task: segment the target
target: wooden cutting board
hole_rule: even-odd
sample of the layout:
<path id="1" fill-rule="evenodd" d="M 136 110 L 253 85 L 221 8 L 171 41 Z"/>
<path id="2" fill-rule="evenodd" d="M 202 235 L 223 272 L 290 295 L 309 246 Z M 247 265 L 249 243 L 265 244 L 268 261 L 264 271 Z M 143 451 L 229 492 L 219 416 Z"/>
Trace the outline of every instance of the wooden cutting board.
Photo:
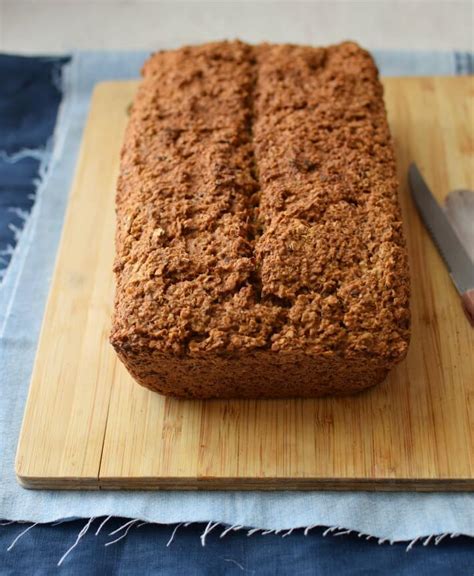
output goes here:
<path id="1" fill-rule="evenodd" d="M 298 400 L 185 401 L 165 398 L 136 385 L 117 359 L 108 341 L 113 289 L 114 190 L 128 107 L 136 89 L 136 81 L 100 84 L 95 91 L 71 196 L 40 340 L 17 455 L 16 470 L 19 481 L 28 488 L 263 489 L 466 490 L 474 489 L 474 333 L 463 314 L 459 300 L 443 263 L 419 220 L 406 186 L 407 164 L 415 159 L 439 201 L 453 188 L 474 188 L 473 141 L 473 78 L 393 78 L 384 80 L 390 122 L 396 146 L 401 186 L 400 192 L 411 263 L 413 331 L 408 357 L 382 385 L 353 397 Z"/>

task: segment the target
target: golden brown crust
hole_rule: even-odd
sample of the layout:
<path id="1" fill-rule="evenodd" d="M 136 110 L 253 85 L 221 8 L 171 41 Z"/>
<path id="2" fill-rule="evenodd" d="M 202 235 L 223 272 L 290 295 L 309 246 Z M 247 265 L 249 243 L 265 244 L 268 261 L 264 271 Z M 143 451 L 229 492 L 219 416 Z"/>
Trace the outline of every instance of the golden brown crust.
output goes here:
<path id="1" fill-rule="evenodd" d="M 381 381 L 388 369 L 405 355 L 409 339 L 408 268 L 398 203 L 395 160 L 377 70 L 369 54 L 351 42 L 326 48 L 279 45 L 250 46 L 239 42 L 222 42 L 155 54 L 144 66 L 144 78 L 135 101 L 123 149 L 117 196 L 116 276 L 117 289 L 111 341 L 127 367 L 140 383 L 168 394 L 193 397 L 313 395 L 357 390 Z"/>

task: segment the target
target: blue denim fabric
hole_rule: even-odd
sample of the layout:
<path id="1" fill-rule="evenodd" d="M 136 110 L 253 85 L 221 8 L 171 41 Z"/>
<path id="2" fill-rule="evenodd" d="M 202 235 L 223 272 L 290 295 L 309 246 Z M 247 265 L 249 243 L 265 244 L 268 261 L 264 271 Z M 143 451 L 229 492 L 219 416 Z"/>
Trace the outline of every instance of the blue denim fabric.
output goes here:
<path id="1" fill-rule="evenodd" d="M 33 205 L 36 185 L 42 157 L 53 132 L 58 108 L 62 97 L 58 82 L 59 75 L 63 64 L 68 60 L 64 57 L 40 57 L 32 58 L 19 56 L 0 54 L 0 75 L 2 79 L 0 83 L 0 282 L 2 277 L 2 273 L 8 265 L 18 236 Z"/>
<path id="2" fill-rule="evenodd" d="M 405 543 L 379 545 L 376 541 L 361 539 L 354 535 L 332 536 L 323 537 L 321 529 L 314 530 L 305 537 L 302 530 L 295 531 L 286 537 L 272 534 L 247 536 L 247 531 L 233 532 L 220 539 L 223 528 L 212 531 L 207 537 L 203 547 L 200 540 L 205 524 L 178 528 L 171 545 L 167 546 L 175 526 L 146 525 L 137 528 L 133 527 L 125 538 L 110 546 L 105 545 L 121 535 L 109 536 L 110 532 L 124 524 L 124 519 L 115 519 L 108 522 L 98 536 L 93 535 L 102 521 L 97 518 L 87 533 L 58 569 L 56 564 L 72 544 L 86 521 L 73 521 L 54 526 L 36 526 L 23 536 L 10 552 L 6 551 L 14 539 L 25 527 L 21 525 L 0 528 L 0 575 L 47 576 L 57 573 L 62 575 L 113 576 L 143 575 L 230 576 L 250 575 L 261 576 L 347 576 L 393 575 L 402 576 L 451 576 L 474 573 L 474 541 L 468 537 L 446 538 L 437 546 L 417 544 L 407 552 Z"/>

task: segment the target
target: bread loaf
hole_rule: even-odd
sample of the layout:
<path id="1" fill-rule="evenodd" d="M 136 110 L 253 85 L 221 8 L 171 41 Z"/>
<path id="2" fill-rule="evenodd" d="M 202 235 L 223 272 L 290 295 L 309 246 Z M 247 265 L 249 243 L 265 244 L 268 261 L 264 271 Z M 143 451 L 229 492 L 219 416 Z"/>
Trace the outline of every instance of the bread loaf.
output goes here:
<path id="1" fill-rule="evenodd" d="M 354 43 L 318 48 L 289 45 L 250 45 L 240 42 L 222 42 L 157 53 L 146 62 L 123 145 L 116 201 L 117 219 L 115 272 L 117 284 L 111 341 L 123 363 L 140 384 L 167 395 L 196 398 L 313 396 L 358 391 L 382 381 L 390 369 L 405 356 L 409 340 L 409 276 L 397 191 L 396 164 L 377 69 L 370 55 Z"/>

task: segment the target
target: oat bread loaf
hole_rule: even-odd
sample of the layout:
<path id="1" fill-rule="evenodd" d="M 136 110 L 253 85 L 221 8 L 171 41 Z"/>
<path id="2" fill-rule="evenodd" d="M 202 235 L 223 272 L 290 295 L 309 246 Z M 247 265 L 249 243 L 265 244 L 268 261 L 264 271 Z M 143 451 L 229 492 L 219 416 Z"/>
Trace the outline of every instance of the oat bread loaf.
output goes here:
<path id="1" fill-rule="evenodd" d="M 144 65 L 143 78 L 134 102 L 123 148 L 116 201 L 117 219 L 115 272 L 117 284 L 111 341 L 121 360 L 140 384 L 167 395 L 196 398 L 313 396 L 358 391 L 382 381 L 389 370 L 406 355 L 409 338 L 409 283 L 407 259 L 397 195 L 396 166 L 377 69 L 370 55 L 354 43 L 318 48 L 290 45 L 250 45 L 240 42 L 221 42 L 157 53 Z"/>

